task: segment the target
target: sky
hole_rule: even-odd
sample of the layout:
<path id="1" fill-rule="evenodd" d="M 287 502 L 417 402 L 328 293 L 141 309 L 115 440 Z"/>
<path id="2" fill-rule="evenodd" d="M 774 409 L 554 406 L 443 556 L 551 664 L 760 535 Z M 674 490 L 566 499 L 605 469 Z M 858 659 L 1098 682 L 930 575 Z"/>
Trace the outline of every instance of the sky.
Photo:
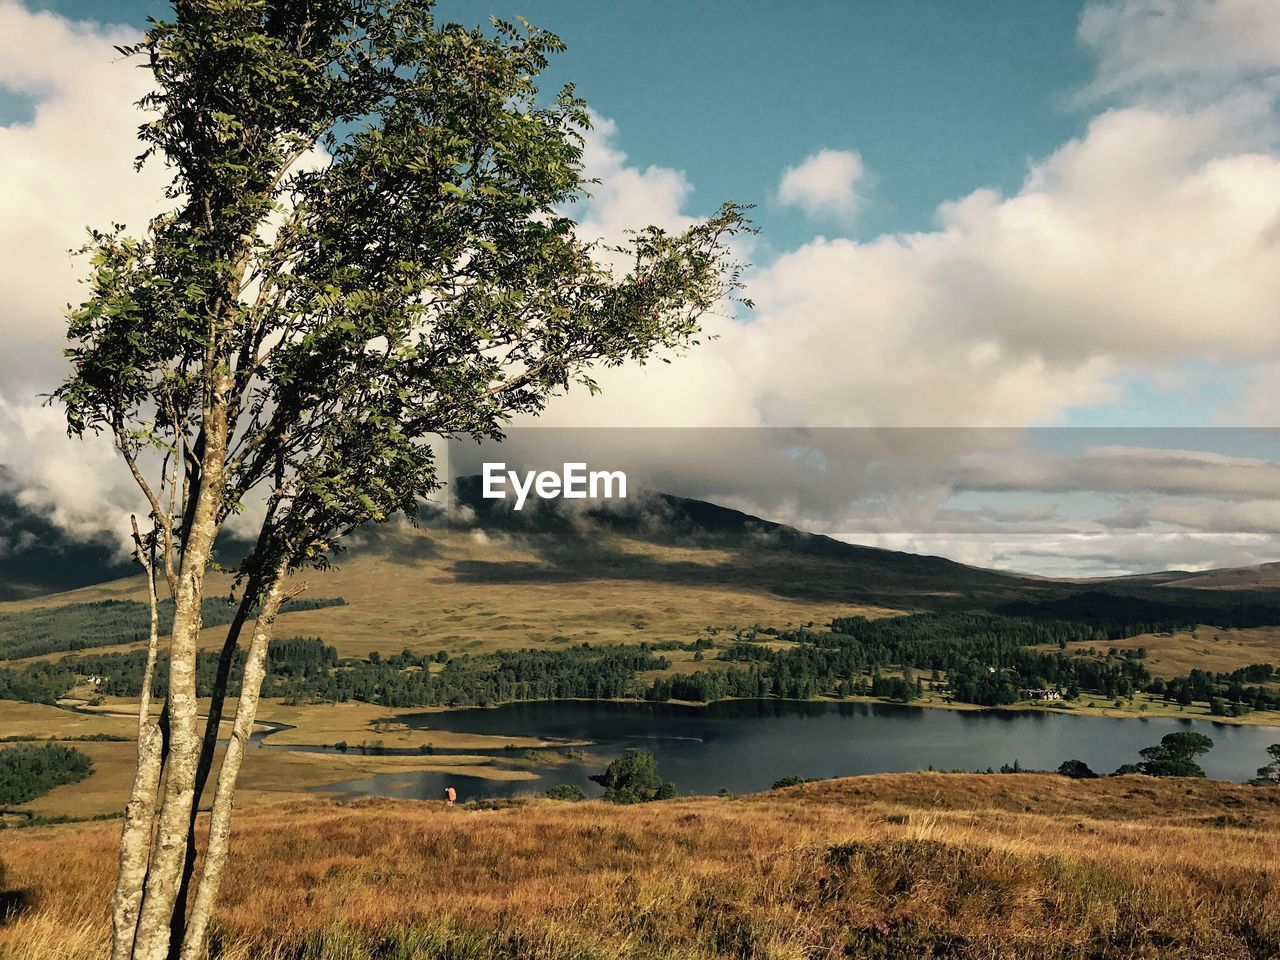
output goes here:
<path id="1" fill-rule="evenodd" d="M 809 2 L 471 0 L 441 3 L 440 16 L 467 23 L 519 14 L 558 33 L 569 45 L 545 76 L 547 88 L 572 81 L 596 116 L 584 161 L 601 183 L 576 212 L 583 233 L 611 239 L 640 224 L 683 227 L 727 199 L 753 204 L 759 235 L 742 248 L 754 310 L 707 318 L 718 339 L 673 363 L 604 373 L 602 397 L 571 396 L 553 405 L 544 421 L 560 427 L 802 428 L 977 431 L 962 445 L 932 443 L 952 459 L 901 454 L 912 465 L 872 502 L 857 484 L 840 483 L 807 505 L 790 480 L 761 470 L 755 483 L 702 483 L 711 466 L 665 477 L 767 514 L 859 540 L 1003 567 L 1064 575 L 1219 566 L 1279 559 L 1280 501 L 1264 485 L 1227 483 L 1229 475 L 1268 475 L 1280 413 L 1280 5 L 1270 0 L 1107 0 Z M 0 362 L 0 465 L 16 499 L 80 538 L 118 529 L 137 497 L 104 444 L 72 444 L 37 395 L 59 379 L 63 304 L 76 298 L 77 264 L 67 254 L 88 224 L 140 224 L 160 207 L 161 170 L 132 171 L 138 115 L 131 105 L 146 89 L 147 75 L 114 53 L 166 5 L 144 2 L 0 0 L 0 263 L 5 263 Z M 1004 480 L 966 468 L 996 426 L 1020 432 L 1001 455 Z M 1172 469 L 1197 479 L 1172 489 L 1159 478 Z"/>

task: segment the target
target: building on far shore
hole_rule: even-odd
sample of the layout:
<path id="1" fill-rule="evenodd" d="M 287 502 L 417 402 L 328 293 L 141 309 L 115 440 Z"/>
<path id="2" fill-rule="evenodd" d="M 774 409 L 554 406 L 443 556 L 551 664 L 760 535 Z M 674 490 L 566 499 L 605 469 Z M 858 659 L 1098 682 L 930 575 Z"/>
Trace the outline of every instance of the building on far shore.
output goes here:
<path id="1" fill-rule="evenodd" d="M 1060 691 L 1056 689 L 1021 689 L 1019 692 L 1019 699 L 1035 701 L 1058 701 L 1062 699 Z"/>

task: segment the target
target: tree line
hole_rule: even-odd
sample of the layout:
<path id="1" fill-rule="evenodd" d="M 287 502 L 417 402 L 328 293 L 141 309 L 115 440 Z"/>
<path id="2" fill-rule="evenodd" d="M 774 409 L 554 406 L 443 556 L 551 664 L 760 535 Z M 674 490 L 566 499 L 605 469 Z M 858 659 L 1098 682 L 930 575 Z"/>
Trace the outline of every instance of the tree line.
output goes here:
<path id="1" fill-rule="evenodd" d="M 1015 703 L 1025 688 L 1061 687 L 1073 696 L 1088 688 L 1109 697 L 1125 696 L 1146 686 L 1152 679 L 1138 657 L 1123 655 L 1099 660 L 1030 649 L 1026 646 L 1104 639 L 1104 634 L 1094 625 L 1002 615 L 980 610 L 909 615 L 871 620 L 864 617 L 835 618 L 826 631 L 806 628 L 770 634 L 790 644 L 779 649 L 741 639 L 720 652 L 720 659 L 744 666 L 655 679 L 644 695 L 649 699 L 713 700 L 728 697 L 782 697 L 795 699 L 868 695 L 906 701 L 920 695 L 922 683 L 916 672 L 923 670 L 940 677 L 945 671 L 950 696 L 959 701 L 989 706 Z M 882 669 L 901 669 L 903 677 L 883 676 Z"/>
<path id="2" fill-rule="evenodd" d="M 106 600 L 0 613 L 0 659 L 19 659 L 106 646 L 140 643 L 147 640 L 150 627 L 149 604 L 131 600 Z M 237 608 L 224 598 L 206 596 L 201 603 L 201 623 L 207 627 L 231 624 Z M 344 598 L 302 598 L 290 600 L 281 612 L 293 612 L 345 605 Z M 163 634 L 173 629 L 174 601 L 166 599 L 158 602 L 159 632 Z"/>
<path id="3" fill-rule="evenodd" d="M 59 785 L 78 782 L 91 775 L 93 766 L 89 757 L 79 750 L 57 743 L 23 744 L 0 749 L 0 804 L 22 804 L 40 796 Z"/>
<path id="4" fill-rule="evenodd" d="M 503 650 L 481 655 L 416 654 L 407 650 L 385 659 L 375 651 L 365 659 L 339 659 L 336 649 L 317 638 L 299 637 L 270 641 L 262 695 L 294 702 L 317 701 L 332 702 L 361 701 L 396 707 L 445 706 L 483 706 L 506 701 L 571 698 L 607 699 L 640 695 L 635 680 L 638 671 L 667 669 L 671 663 L 646 644 L 594 646 L 586 643 L 561 650 Z M 39 661 L 24 670 L 0 670 L 0 698 L 52 703 L 68 694 L 84 675 L 100 676 L 99 692 L 122 697 L 136 697 L 140 692 L 146 661 L 145 652 L 71 655 L 55 662 Z M 217 683 L 218 655 L 207 651 L 197 656 L 196 695 L 207 696 Z M 153 675 L 152 695 L 164 696 L 168 689 L 164 657 Z M 245 656 L 238 650 L 231 667 L 230 679 L 235 682 L 244 670 Z"/>
<path id="5" fill-rule="evenodd" d="M 1099 591 L 1085 591 L 1049 600 L 1013 602 L 999 607 L 996 612 L 1005 616 L 1066 621 L 1087 625 L 1099 632 L 1099 639 L 1115 640 L 1146 633 L 1157 633 L 1188 629 L 1204 624 L 1227 628 L 1250 627 L 1280 624 L 1280 605 L 1259 598 L 1257 594 L 1239 591 L 1193 591 L 1161 588 L 1162 597 L 1156 598 Z"/>
<path id="6" fill-rule="evenodd" d="M 568 698 L 712 701 L 728 698 L 787 698 L 870 696 L 907 703 L 923 694 L 925 677 L 952 700 L 987 706 L 1008 705 L 1024 698 L 1028 689 L 1060 689 L 1068 700 L 1087 692 L 1113 700 L 1145 691 L 1174 702 L 1207 701 L 1218 715 L 1239 714 L 1251 709 L 1280 709 L 1280 693 L 1268 686 L 1280 673 L 1272 664 L 1258 664 L 1225 674 L 1193 670 L 1188 676 L 1171 680 L 1153 678 L 1143 662 L 1146 650 L 1063 650 L 1067 643 L 1104 640 L 1111 631 L 1096 624 L 978 611 L 916 614 L 870 620 L 863 617 L 835 618 L 826 629 L 810 627 L 785 631 L 763 628 L 742 633 L 718 653 L 721 666 L 641 681 L 639 673 L 669 669 L 665 650 L 693 649 L 697 660 L 713 645 L 709 639 L 615 646 L 579 645 L 556 649 L 519 649 L 449 657 L 444 651 L 344 658 L 318 638 L 293 637 L 269 643 L 263 695 L 295 702 L 356 700 L 398 707 L 488 705 L 505 701 Z M 147 659 L 144 650 L 121 653 L 75 653 L 55 662 L 38 661 L 24 670 L 0 669 L 0 698 L 51 703 L 68 694 L 82 676 L 97 676 L 101 693 L 136 697 Z M 202 651 L 195 662 L 197 695 L 207 696 L 217 684 L 218 655 Z M 165 696 L 169 673 L 162 667 L 154 671 L 152 695 Z M 231 682 L 242 676 L 245 658 L 239 651 L 231 662 Z M 1128 636 L 1150 625 L 1141 621 L 1121 628 Z M 755 641 L 762 637 L 785 642 L 778 647 Z"/>
<path id="7" fill-rule="evenodd" d="M 1147 690 L 1167 701 L 1187 705 L 1197 701 L 1209 702 L 1211 714 L 1222 716 L 1242 716 L 1253 710 L 1280 710 L 1280 690 L 1266 685 L 1280 679 L 1280 668 L 1268 663 L 1259 663 L 1228 672 L 1210 672 L 1198 669 L 1191 670 L 1186 676 L 1167 680 L 1159 679 L 1152 681 Z"/>

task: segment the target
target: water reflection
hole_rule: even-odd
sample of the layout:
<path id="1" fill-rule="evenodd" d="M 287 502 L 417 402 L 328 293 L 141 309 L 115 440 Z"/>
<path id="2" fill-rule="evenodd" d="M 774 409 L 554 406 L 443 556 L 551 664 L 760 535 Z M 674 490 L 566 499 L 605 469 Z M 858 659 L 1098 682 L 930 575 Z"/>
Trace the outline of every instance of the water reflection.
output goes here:
<path id="1" fill-rule="evenodd" d="M 1175 730 L 1193 729 L 1212 737 L 1216 747 L 1200 761 L 1210 777 L 1241 781 L 1249 779 L 1266 760 L 1266 745 L 1280 741 L 1280 730 L 1180 718 L 1113 719 L 1034 711 L 959 711 L 884 704 L 745 700 L 720 702 L 705 708 L 676 704 L 585 701 L 523 702 L 492 708 L 403 715 L 399 719 L 416 728 L 511 737 L 536 737 L 555 742 L 591 741 L 590 757 L 534 768 L 535 780 L 503 781 L 420 772 L 400 772 L 341 783 L 337 788 L 353 793 L 433 799 L 451 782 L 466 799 L 538 792 L 561 783 L 576 784 L 593 796 L 601 791 L 588 777 L 629 747 L 653 750 L 663 777 L 675 782 L 681 793 L 712 794 L 723 788 L 739 794 L 764 789 L 783 776 L 826 777 L 933 769 L 985 770 L 1017 761 L 1026 769 L 1055 769 L 1065 758 L 1081 759 L 1103 774 L 1138 759 L 1138 751 Z"/>

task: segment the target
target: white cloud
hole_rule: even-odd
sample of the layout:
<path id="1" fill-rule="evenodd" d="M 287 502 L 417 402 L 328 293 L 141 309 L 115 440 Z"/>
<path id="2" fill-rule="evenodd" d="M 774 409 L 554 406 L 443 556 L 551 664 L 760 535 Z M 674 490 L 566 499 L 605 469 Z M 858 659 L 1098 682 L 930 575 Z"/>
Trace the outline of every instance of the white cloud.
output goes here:
<path id="1" fill-rule="evenodd" d="M 138 227 L 156 212 L 165 173 L 157 164 L 136 174 L 132 163 L 140 150 L 135 131 L 143 118 L 132 105 L 147 89 L 149 74 L 116 55 L 111 46 L 135 39 L 131 31 L 72 23 L 49 13 L 31 13 L 14 2 L 0 2 L 0 85 L 35 97 L 35 113 L 31 121 L 0 126 L 0 260 L 6 267 L 5 309 L 0 314 L 0 335 L 7 345 L 0 357 L 0 381 L 9 389 L 44 390 L 63 367 L 59 351 L 66 304 L 81 298 L 77 280 L 85 267 L 67 252 L 85 243 L 87 226 L 105 227 L 115 221 Z"/>
<path id="2" fill-rule="evenodd" d="M 1050 536 L 1021 536 L 995 535 L 962 537 L 943 535 L 897 534 L 851 538 L 850 542 L 890 549 L 944 556 L 979 567 L 1030 572 L 1049 577 L 1080 577 L 1125 576 L 1139 573 L 1170 570 L 1203 571 L 1217 568 L 1251 566 L 1275 560 L 1277 541 L 1271 534 L 1204 534 L 1180 532 L 1144 534 L 1112 533 L 1091 531 Z"/>
<path id="3" fill-rule="evenodd" d="M 1280 249 L 1280 157 L 1242 145 L 1263 116 L 1233 103 L 1186 112 L 1140 107 L 1110 110 L 1096 118 L 1084 133 L 1032 167 L 1021 189 L 1009 196 L 983 189 L 939 208 L 937 230 L 860 240 L 816 238 L 752 272 L 747 282 L 758 309 L 740 321 L 718 324 L 720 339 L 698 351 L 693 362 L 646 376 L 606 374 L 603 412 L 631 411 L 625 422 L 699 423 L 701 405 L 740 411 L 737 420 L 786 425 L 1017 425 L 1052 422 L 1070 407 L 1105 404 L 1117 398 L 1120 378 L 1204 358 L 1245 368 L 1280 357 L 1280 271 L 1273 269 Z M 638 184 L 628 204 L 637 211 L 669 209 L 670 193 L 655 189 L 654 207 L 645 208 L 645 184 Z M 703 368 L 732 372 L 732 380 L 701 378 Z"/>
<path id="4" fill-rule="evenodd" d="M 1090 90 L 1096 94 L 1170 93 L 1203 95 L 1221 91 L 1224 86 L 1245 79 L 1274 76 L 1280 64 L 1280 5 L 1271 0 L 1119 0 L 1115 2 L 1089 4 L 1081 17 L 1079 36 L 1099 57 L 1096 79 Z"/>
<path id="5" fill-rule="evenodd" d="M 24 488 L 19 501 L 46 514 L 74 535 L 90 536 L 105 530 L 118 535 L 127 529 L 127 512 L 138 509 L 136 489 L 106 442 L 71 442 L 58 411 L 42 407 L 37 393 L 49 391 L 65 375 L 62 354 L 65 305 L 79 299 L 83 264 L 67 252 L 86 242 L 85 227 L 123 222 L 137 229 L 156 211 L 165 175 L 157 167 L 136 174 L 132 166 L 139 149 L 135 131 L 143 118 L 132 104 L 147 90 L 148 75 L 114 53 L 113 45 L 130 42 L 136 34 L 122 29 L 74 23 L 49 13 L 34 13 L 13 2 L 0 1 L 0 86 L 31 96 L 36 107 L 32 119 L 0 126 L 0 258 L 6 269 L 5 300 L 0 327 L 0 459 Z"/>
<path id="6" fill-rule="evenodd" d="M 992 452 L 981 449 L 959 456 L 946 481 L 957 490 L 989 492 L 1030 491 L 1047 493 L 1088 491 L 1115 494 L 1166 494 L 1182 496 L 1208 496 L 1226 500 L 1250 500 L 1280 496 L 1280 461 L 1236 456 L 1206 451 L 1111 445 L 1085 447 L 1072 456 L 1052 455 L 1021 449 Z M 1133 431 L 1141 439 L 1143 431 Z"/>
<path id="7" fill-rule="evenodd" d="M 799 207 L 813 217 L 832 216 L 847 218 L 855 215 L 863 201 L 860 189 L 866 175 L 861 157 L 856 151 L 823 149 L 807 157 L 800 165 L 785 169 L 778 188 L 778 199 L 783 204 Z"/>
<path id="8" fill-rule="evenodd" d="M 1089 7 L 1079 31 L 1100 59 L 1094 92 L 1118 98 L 1119 105 L 1096 115 L 1083 134 L 1032 164 L 1022 186 L 1009 194 L 982 189 L 939 207 L 936 229 L 870 238 L 816 238 L 758 266 L 747 279 L 757 310 L 740 318 L 708 317 L 713 340 L 677 363 L 602 372 L 603 398 L 573 397 L 553 405 L 545 422 L 563 425 L 1015 426 L 1056 421 L 1071 407 L 1111 403 L 1123 377 L 1161 374 L 1191 359 L 1209 358 L 1238 374 L 1240 416 L 1271 423 L 1280 412 L 1274 384 L 1280 359 L 1280 174 L 1274 89 L 1280 3 L 1227 0 L 1212 4 L 1135 1 Z M 137 227 L 154 211 L 164 176 L 159 167 L 134 174 L 136 100 L 145 88 L 147 73 L 117 59 L 110 46 L 129 39 L 122 31 L 77 25 L 0 0 L 0 84 L 36 97 L 34 120 L 0 127 L 0 255 L 11 276 L 0 321 L 0 456 L 29 486 L 29 502 L 53 509 L 68 528 L 112 527 L 133 501 L 128 482 L 107 457 L 61 438 L 52 412 L 40 410 L 32 395 L 58 379 L 63 304 L 77 298 L 78 265 L 64 251 L 82 241 L 84 225 L 123 220 Z M 599 118 L 585 145 L 588 173 L 603 180 L 579 214 L 584 235 L 619 242 L 625 229 L 653 222 L 675 231 L 693 222 L 693 187 L 681 170 L 630 163 L 612 121 Z M 815 213 L 855 215 L 865 190 L 866 172 L 854 152 L 823 150 L 785 172 L 778 199 Z M 1189 493 L 1246 473 L 1233 466 L 1201 469 L 1182 463 L 1175 472 Z M 1094 539 L 1088 547 L 1052 540 L 1081 563 L 1111 541 Z M 987 550 L 988 558 L 1032 557 L 1011 547 Z M 1113 485 L 1141 479 L 1111 468 Z M 1266 498 L 1248 483 L 1236 496 Z M 924 513 L 941 502 L 926 490 Z"/>
<path id="9" fill-rule="evenodd" d="M 0 396 L 0 463 L 9 468 L 20 485 L 16 496 L 20 505 L 45 516 L 72 536 L 91 539 L 105 532 L 114 536 L 123 553 L 127 548 L 129 513 L 146 514 L 141 495 L 123 470 L 111 444 L 101 437 L 88 437 L 83 443 L 68 440 L 64 420 L 58 411 L 33 404 L 12 404 Z"/>
<path id="10" fill-rule="evenodd" d="M 601 239 L 608 243 L 622 243 L 625 239 L 625 231 L 651 223 L 673 232 L 687 228 L 695 220 L 682 210 L 693 188 L 682 171 L 655 166 L 641 169 L 629 164 L 627 156 L 617 143 L 617 126 L 611 119 L 592 115 L 592 128 L 584 137 L 583 163 L 589 175 L 601 181 L 590 187 L 591 196 L 587 202 L 585 216 L 579 211 L 568 211 L 578 215 L 581 236 L 592 240 Z"/>

